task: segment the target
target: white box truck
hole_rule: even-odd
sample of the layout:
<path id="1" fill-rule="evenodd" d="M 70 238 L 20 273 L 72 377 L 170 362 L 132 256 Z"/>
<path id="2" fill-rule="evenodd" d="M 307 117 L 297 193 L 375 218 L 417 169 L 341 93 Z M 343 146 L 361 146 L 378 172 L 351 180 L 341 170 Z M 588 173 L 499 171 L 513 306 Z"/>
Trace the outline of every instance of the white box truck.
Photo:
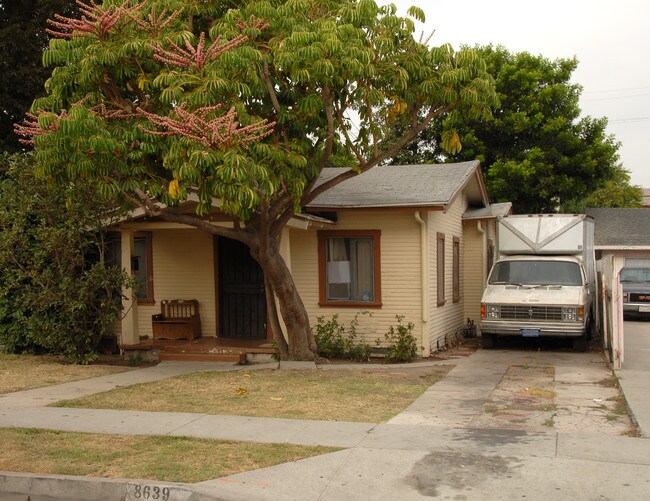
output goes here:
<path id="1" fill-rule="evenodd" d="M 497 259 L 492 268 L 482 297 L 480 329 L 484 348 L 494 347 L 498 336 L 517 336 L 530 337 L 551 336 L 572 337 L 574 349 L 584 350 L 594 328 L 595 281 L 594 222 L 592 216 L 561 214 L 539 214 L 535 215 L 513 215 L 500 217 L 497 222 Z"/>

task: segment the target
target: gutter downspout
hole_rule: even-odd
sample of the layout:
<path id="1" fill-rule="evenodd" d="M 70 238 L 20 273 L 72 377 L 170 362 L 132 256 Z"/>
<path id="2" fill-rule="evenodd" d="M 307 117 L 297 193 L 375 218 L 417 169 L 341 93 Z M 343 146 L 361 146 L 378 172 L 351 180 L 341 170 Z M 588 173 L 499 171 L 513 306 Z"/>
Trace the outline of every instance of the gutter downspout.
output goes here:
<path id="1" fill-rule="evenodd" d="M 482 221 L 478 219 L 477 224 L 477 230 L 481 236 L 481 278 L 482 290 L 484 290 L 486 285 L 485 280 L 486 282 L 487 270 L 487 254 L 486 243 L 487 237 L 485 228 L 483 228 Z"/>
<path id="2" fill-rule="evenodd" d="M 420 224 L 421 254 L 421 272 L 422 280 L 421 293 L 422 315 L 421 319 L 423 326 L 422 330 L 423 334 L 422 339 L 423 355 L 428 356 L 431 352 L 430 334 L 428 328 L 429 312 L 429 243 L 428 226 L 427 222 L 422 219 L 420 211 L 415 211 L 415 220 Z"/>

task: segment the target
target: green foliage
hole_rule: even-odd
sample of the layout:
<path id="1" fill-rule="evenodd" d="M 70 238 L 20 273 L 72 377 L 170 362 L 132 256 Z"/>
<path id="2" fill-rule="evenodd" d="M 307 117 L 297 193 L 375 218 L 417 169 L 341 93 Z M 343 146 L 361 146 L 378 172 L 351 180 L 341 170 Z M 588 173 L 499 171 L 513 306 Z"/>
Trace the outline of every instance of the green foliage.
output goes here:
<path id="1" fill-rule="evenodd" d="M 185 200 L 191 188 L 198 188 L 197 214 L 208 213 L 216 196 L 221 202 L 220 210 L 247 221 L 264 201 L 296 209 L 311 195 L 304 190 L 326 165 L 343 164 L 367 168 L 382 162 L 378 152 L 398 149 L 400 137 L 384 133 L 379 122 L 397 111 L 413 124 L 447 114 L 458 106 L 474 117 L 487 117 L 496 93 L 482 61 L 473 50 L 454 51 L 448 46 L 430 48 L 414 40 L 414 20 L 397 16 L 393 6 L 380 7 L 373 1 L 266 1 L 234 2 L 231 11 L 208 2 L 183 2 L 175 0 L 148 0 L 135 10 L 136 1 L 128 2 L 114 27 L 99 35 L 91 29 L 82 36 L 52 39 L 42 58 L 53 69 L 47 85 L 48 95 L 32 105 L 42 131 L 35 138 L 41 172 L 60 183 L 85 177 L 99 184 L 99 192 L 121 201 L 148 192 L 172 207 Z M 271 135 L 253 142 L 207 142 L 207 135 L 170 132 L 138 110 L 168 118 L 182 105 L 190 112 L 223 103 L 216 116 L 234 107 L 241 128 L 266 120 L 274 125 Z M 243 34 L 249 37 L 228 50 L 209 53 L 215 44 L 229 44 Z M 361 117 L 360 133 L 350 134 L 349 110 Z M 173 44 L 196 55 L 193 59 L 182 56 L 176 65 L 171 54 L 180 54 Z M 94 8 L 99 12 L 115 2 L 106 0 Z M 408 11 L 417 19 L 423 19 L 421 8 Z M 179 184 L 170 194 L 170 182 Z M 150 20 L 163 14 L 160 23 Z"/>
<path id="2" fill-rule="evenodd" d="M 367 314 L 371 316 L 371 313 L 364 311 L 356 314 L 350 322 L 347 333 L 344 325 L 338 321 L 338 314 L 333 315 L 331 319 L 327 320 L 322 316 L 317 317 L 317 324 L 313 327 L 317 348 L 318 356 L 325 358 L 332 358 L 347 359 L 361 361 L 369 361 L 372 350 L 370 346 L 364 343 L 357 342 L 357 330 L 360 315 Z"/>
<path id="3" fill-rule="evenodd" d="M 416 357 L 419 350 L 416 339 L 412 332 L 414 328 L 414 324 L 410 322 L 405 325 L 402 322 L 405 315 L 396 315 L 397 325 L 395 326 L 391 325 L 385 334 L 384 339 L 387 344 L 384 361 L 387 363 L 398 363 L 409 362 Z M 378 339 L 378 344 L 381 342 Z"/>
<path id="4" fill-rule="evenodd" d="M 617 166 L 613 177 L 605 182 L 597 189 L 581 200 L 577 199 L 572 200 L 562 205 L 562 211 L 566 213 L 583 213 L 585 209 L 589 207 L 596 208 L 636 208 L 642 206 L 643 196 L 643 191 L 641 187 L 630 185 L 630 177 L 627 171 L 621 166 Z"/>
<path id="5" fill-rule="evenodd" d="M 419 136 L 418 140 L 393 157 L 392 162 L 396 164 L 427 162 L 480 160 L 491 199 L 498 202 L 511 201 L 516 213 L 555 212 L 566 204 L 577 204 L 613 180 L 622 188 L 628 183 L 617 180 L 617 168 L 619 143 L 606 132 L 607 120 L 603 118 L 580 117 L 579 100 L 582 88 L 570 81 L 578 63 L 575 58 L 551 60 L 524 52 L 512 53 L 502 47 L 483 46 L 475 49 L 487 65 L 487 70 L 494 79 L 500 104 L 494 108 L 491 117 L 474 118 L 468 113 L 453 113 L 436 121 Z M 452 129 L 458 132 L 462 150 L 444 149 L 440 137 L 443 131 Z"/>
<path id="6" fill-rule="evenodd" d="M 105 267 L 97 257 L 101 249 L 101 233 L 95 230 L 105 207 L 97 202 L 98 198 L 80 184 L 73 190 L 52 189 L 45 183 L 35 179 L 33 162 L 30 157 L 3 155 L 0 159 L 0 267 L 0 341 L 11 352 L 53 353 L 64 354 L 74 363 L 88 363 L 94 359 L 102 335 L 106 333 L 110 323 L 118 318 L 121 311 L 121 290 L 127 279 L 123 271 L 112 267 Z"/>

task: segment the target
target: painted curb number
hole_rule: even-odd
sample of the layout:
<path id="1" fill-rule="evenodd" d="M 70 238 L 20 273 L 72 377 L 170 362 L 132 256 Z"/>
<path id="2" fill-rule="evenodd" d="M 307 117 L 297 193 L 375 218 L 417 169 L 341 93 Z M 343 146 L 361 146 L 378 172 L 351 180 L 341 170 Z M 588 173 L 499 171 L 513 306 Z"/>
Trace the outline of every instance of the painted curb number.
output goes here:
<path id="1" fill-rule="evenodd" d="M 128 500 L 152 500 L 169 501 L 171 493 L 170 488 L 161 486 L 132 483 L 130 483 L 127 488 L 128 492 Z"/>

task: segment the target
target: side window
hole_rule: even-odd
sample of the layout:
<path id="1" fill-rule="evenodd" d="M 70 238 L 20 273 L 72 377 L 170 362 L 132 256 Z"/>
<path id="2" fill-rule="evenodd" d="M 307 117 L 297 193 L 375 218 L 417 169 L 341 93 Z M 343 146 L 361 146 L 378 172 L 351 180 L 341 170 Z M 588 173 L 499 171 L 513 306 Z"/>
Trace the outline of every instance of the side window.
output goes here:
<path id="1" fill-rule="evenodd" d="M 440 306 L 445 304 L 445 235 L 441 233 L 437 233 L 437 304 Z"/>
<path id="2" fill-rule="evenodd" d="M 360 231 L 343 231 L 318 231 L 319 279 L 319 301 L 321 305 L 381 306 L 380 269 L 380 232 L 372 230 Z"/>
<path id="3" fill-rule="evenodd" d="M 134 235 L 134 245 L 132 250 L 131 265 L 131 271 L 137 282 L 136 295 L 139 303 L 154 303 L 153 278 L 152 255 L 152 241 L 151 234 L 146 232 L 139 232 Z M 121 240 L 120 236 L 116 236 L 109 239 L 107 243 L 105 255 L 105 265 L 122 267 L 121 252 Z"/>
<path id="4" fill-rule="evenodd" d="M 133 275 L 135 276 L 137 283 L 137 289 L 136 294 L 138 302 L 145 303 L 154 301 L 153 288 L 152 246 L 151 233 L 136 233 L 134 237 L 134 243 L 131 267 Z"/>

